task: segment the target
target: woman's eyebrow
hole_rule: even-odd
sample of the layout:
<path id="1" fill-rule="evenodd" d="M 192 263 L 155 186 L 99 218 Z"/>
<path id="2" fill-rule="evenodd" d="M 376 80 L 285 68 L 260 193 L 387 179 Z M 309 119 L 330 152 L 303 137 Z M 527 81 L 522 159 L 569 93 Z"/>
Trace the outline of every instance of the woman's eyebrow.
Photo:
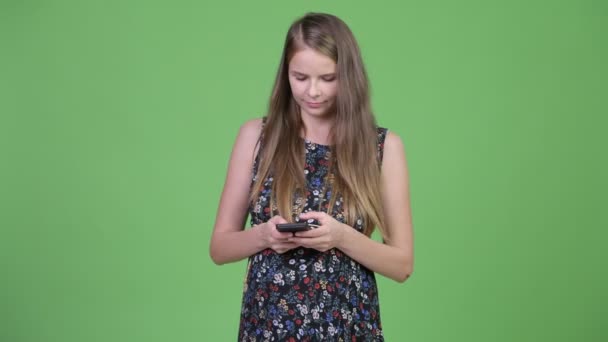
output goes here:
<path id="1" fill-rule="evenodd" d="M 292 70 L 292 73 L 297 74 L 303 76 L 310 76 L 306 74 L 295 70 Z M 322 77 L 335 76 L 335 72 L 333 73 L 329 73 L 320 75 L 320 77 Z"/>

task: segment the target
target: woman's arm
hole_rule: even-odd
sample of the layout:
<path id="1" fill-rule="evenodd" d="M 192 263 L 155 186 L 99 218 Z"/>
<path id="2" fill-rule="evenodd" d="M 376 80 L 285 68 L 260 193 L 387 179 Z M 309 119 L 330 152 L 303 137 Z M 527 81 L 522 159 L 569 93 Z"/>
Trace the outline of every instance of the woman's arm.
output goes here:
<path id="1" fill-rule="evenodd" d="M 249 204 L 249 194 L 252 172 L 252 168 L 256 151 L 254 149 L 259 138 L 262 123 L 262 119 L 255 119 L 247 122 L 241 127 L 232 151 L 225 182 L 218 209 L 212 237 L 210 244 L 210 256 L 216 264 L 223 264 L 238 261 L 267 248 L 272 248 L 279 253 L 296 246 L 292 243 L 285 242 L 289 233 L 280 233 L 274 229 L 274 224 L 287 222 L 279 217 L 275 217 L 265 223 L 250 229 L 243 230 Z"/>
<path id="2" fill-rule="evenodd" d="M 409 278 L 413 271 L 414 254 L 413 249 L 413 229 L 409 191 L 409 176 L 404 149 L 401 139 L 395 134 L 389 131 L 386 138 L 381 172 L 382 190 L 382 201 L 387 229 L 390 239 L 383 244 L 373 240 L 353 229 L 347 229 L 342 242 L 338 248 L 368 268 L 399 282 L 403 282 Z"/>
<path id="3" fill-rule="evenodd" d="M 375 241 L 345 224 L 340 223 L 325 213 L 309 212 L 301 215 L 302 219 L 317 219 L 322 227 L 303 233 L 296 233 L 298 237 L 289 239 L 303 246 L 324 250 L 334 247 L 339 249 L 361 264 L 373 271 L 400 282 L 407 280 L 413 272 L 413 232 L 409 193 L 409 178 L 404 148 L 400 138 L 396 135 L 389 131 L 386 137 L 381 175 L 382 191 L 382 205 L 384 209 L 386 228 L 390 237 L 384 244 Z"/>

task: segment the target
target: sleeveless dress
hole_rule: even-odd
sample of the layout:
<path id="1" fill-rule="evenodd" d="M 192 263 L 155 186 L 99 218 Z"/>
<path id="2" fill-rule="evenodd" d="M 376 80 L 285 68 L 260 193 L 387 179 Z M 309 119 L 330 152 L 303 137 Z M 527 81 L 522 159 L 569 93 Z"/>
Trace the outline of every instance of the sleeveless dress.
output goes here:
<path id="1" fill-rule="evenodd" d="M 251 256 L 248 261 L 243 296 L 238 341 L 384 341 L 380 317 L 377 286 L 374 273 L 336 248 L 323 252 L 299 246 L 280 255 L 269 248 Z M 327 203 L 320 204 L 320 194 L 328 168 L 326 154 L 331 151 L 331 147 L 310 142 L 302 139 L 305 149 L 305 176 L 309 195 L 303 211 L 327 211 Z M 270 191 L 273 178 L 269 176 L 260 190 L 258 202 L 249 207 L 252 226 L 266 222 L 271 218 L 270 201 Z M 332 212 L 334 218 L 344 223 L 342 200 L 338 193 Z M 378 163 L 382 160 L 384 142 L 388 129 L 378 127 Z M 252 185 L 256 178 L 259 158 L 259 151 L 253 169 Z M 352 229 L 363 231 L 362 223 L 359 218 Z M 328 185 L 326 198 L 331 198 L 331 189 Z"/>

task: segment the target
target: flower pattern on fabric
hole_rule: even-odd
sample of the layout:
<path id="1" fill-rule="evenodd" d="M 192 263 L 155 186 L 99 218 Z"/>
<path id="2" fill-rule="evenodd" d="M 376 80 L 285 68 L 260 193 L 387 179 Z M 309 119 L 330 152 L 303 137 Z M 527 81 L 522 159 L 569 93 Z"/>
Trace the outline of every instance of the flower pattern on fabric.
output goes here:
<path id="1" fill-rule="evenodd" d="M 336 248 L 323 252 L 301 247 L 279 254 L 270 249 L 263 250 L 249 258 L 244 286 L 238 341 L 383 341 L 378 299 L 378 291 L 374 273 Z M 303 211 L 327 211 L 328 203 L 321 198 L 324 181 L 328 171 L 328 157 L 331 147 L 304 140 L 306 153 L 304 170 L 307 186 L 307 200 Z M 271 217 L 270 200 L 273 178 L 269 175 L 260 190 L 258 202 L 250 206 L 251 226 L 267 222 Z M 331 215 L 341 222 L 345 222 L 341 197 L 338 193 Z M 387 129 L 378 127 L 378 161 L 381 162 Z M 364 226 L 359 218 L 353 228 L 362 231 Z M 259 152 L 254 164 L 252 179 L 256 177 Z M 331 198 L 331 187 L 328 185 L 326 198 Z"/>

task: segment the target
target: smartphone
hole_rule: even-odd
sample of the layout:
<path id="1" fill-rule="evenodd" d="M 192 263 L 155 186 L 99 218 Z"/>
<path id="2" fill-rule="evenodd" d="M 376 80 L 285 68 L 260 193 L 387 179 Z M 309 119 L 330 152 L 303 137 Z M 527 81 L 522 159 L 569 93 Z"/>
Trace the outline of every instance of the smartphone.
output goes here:
<path id="1" fill-rule="evenodd" d="M 290 223 L 278 224 L 276 225 L 276 229 L 281 232 L 298 232 L 303 231 L 310 230 L 313 226 L 307 222 L 301 222 L 299 223 Z"/>

